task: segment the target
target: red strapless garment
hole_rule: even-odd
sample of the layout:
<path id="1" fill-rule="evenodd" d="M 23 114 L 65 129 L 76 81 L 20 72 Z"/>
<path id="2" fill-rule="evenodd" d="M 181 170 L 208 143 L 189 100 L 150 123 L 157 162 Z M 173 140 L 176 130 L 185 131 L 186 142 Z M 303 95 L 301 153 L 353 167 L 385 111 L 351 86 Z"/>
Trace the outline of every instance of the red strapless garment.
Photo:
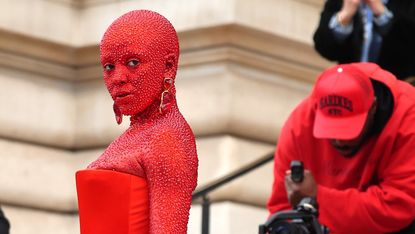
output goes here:
<path id="1" fill-rule="evenodd" d="M 76 173 L 76 180 L 81 234 L 149 234 L 149 207 L 147 183 L 145 179 L 140 177 L 124 173 L 108 170 L 81 170 Z"/>

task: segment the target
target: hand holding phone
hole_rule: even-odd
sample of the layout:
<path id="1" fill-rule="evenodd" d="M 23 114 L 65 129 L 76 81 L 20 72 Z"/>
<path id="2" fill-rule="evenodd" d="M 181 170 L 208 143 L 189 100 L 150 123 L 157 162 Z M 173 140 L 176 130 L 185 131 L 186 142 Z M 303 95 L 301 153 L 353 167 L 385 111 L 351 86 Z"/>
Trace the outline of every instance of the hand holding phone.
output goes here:
<path id="1" fill-rule="evenodd" d="M 304 177 L 304 167 L 302 161 L 294 160 L 292 161 L 291 162 L 291 166 L 290 164 L 291 170 L 291 180 L 296 183 L 300 183 L 303 181 Z"/>

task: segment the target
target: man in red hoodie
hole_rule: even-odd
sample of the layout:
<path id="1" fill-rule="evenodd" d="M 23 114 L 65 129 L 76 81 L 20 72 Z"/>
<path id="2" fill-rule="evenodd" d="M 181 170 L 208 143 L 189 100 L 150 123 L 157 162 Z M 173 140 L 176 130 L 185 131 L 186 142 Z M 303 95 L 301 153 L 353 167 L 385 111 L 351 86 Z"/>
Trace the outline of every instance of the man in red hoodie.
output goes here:
<path id="1" fill-rule="evenodd" d="M 415 88 L 404 82 L 398 80 L 390 73 L 371 63 L 340 64 L 330 68 L 320 75 L 310 96 L 301 102 L 291 114 L 282 130 L 275 156 L 274 174 L 275 178 L 272 192 L 267 205 L 271 214 L 284 210 L 289 210 L 304 197 L 311 197 L 316 199 L 319 209 L 319 222 L 329 228 L 331 234 L 347 233 L 362 234 L 393 233 L 407 228 L 415 220 Z M 297 183 L 292 181 L 289 169 L 291 160 L 302 160 L 305 169 L 303 182 Z"/>

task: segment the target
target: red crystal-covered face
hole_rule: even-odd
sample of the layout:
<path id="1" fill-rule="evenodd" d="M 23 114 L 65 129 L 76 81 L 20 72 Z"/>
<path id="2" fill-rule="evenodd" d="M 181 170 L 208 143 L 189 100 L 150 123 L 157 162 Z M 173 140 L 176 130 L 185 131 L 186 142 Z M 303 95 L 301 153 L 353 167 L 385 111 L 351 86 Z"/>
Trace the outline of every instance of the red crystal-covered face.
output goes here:
<path id="1" fill-rule="evenodd" d="M 164 64 L 160 54 L 152 52 L 151 48 L 144 48 L 134 45 L 129 45 L 126 43 L 119 43 L 119 46 L 103 44 L 102 48 L 103 54 L 108 55 L 103 57 L 102 62 L 104 69 L 104 79 L 109 92 L 115 103 L 119 108 L 122 114 L 131 115 L 141 112 L 147 107 L 161 94 L 162 82 L 163 78 Z"/>
<path id="2" fill-rule="evenodd" d="M 177 36 L 175 30 L 167 20 L 159 14 L 149 11 L 134 11 L 126 14 L 116 20 L 108 29 L 104 35 L 100 46 L 101 54 L 101 63 L 103 67 L 105 84 L 112 98 L 122 114 L 127 115 L 134 115 L 143 111 L 154 102 L 159 100 L 163 89 L 163 81 L 165 77 L 169 77 L 174 78 L 177 66 L 178 48 Z"/>

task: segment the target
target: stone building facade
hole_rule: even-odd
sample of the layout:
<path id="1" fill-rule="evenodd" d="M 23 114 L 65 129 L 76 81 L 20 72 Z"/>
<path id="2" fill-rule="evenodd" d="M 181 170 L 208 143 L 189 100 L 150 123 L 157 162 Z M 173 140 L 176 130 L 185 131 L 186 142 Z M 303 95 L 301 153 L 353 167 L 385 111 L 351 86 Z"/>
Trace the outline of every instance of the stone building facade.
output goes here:
<path id="1" fill-rule="evenodd" d="M 12 225 L 11 234 L 77 234 L 79 229 L 74 173 L 96 158 L 110 142 L 126 128 L 128 123 L 117 126 L 112 111 L 112 103 L 102 80 L 98 46 L 101 36 L 109 24 L 121 14 L 134 9 L 150 9 L 160 13 L 170 20 L 178 31 L 181 49 L 177 79 L 178 106 L 196 134 L 199 159 L 199 185 L 204 185 L 274 150 L 282 124 L 295 105 L 308 94 L 317 74 L 330 64 L 313 51 L 311 36 L 317 24 L 322 1 L 314 0 L 89 0 L 0 0 L 0 156 L 2 164 L 0 171 L 0 203 Z M 211 194 L 212 203 L 210 231 L 215 234 L 255 233 L 268 214 L 264 206 L 272 185 L 272 162 L 239 179 Z M 200 205 L 196 203 L 192 206 L 188 233 L 200 233 L 201 213 Z"/>

